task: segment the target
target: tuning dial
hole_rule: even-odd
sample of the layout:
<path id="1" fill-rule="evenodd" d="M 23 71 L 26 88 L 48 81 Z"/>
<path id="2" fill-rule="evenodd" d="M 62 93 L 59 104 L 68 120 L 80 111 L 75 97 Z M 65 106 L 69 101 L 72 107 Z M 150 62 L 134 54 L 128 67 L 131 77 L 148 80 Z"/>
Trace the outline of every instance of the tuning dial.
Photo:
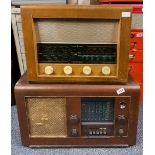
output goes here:
<path id="1" fill-rule="evenodd" d="M 87 66 L 84 66 L 83 69 L 83 74 L 88 75 L 92 74 L 91 73 L 91 67 Z"/>
<path id="2" fill-rule="evenodd" d="M 49 75 L 53 73 L 53 67 L 49 66 L 46 66 L 45 69 L 45 74 Z"/>
<path id="3" fill-rule="evenodd" d="M 70 66 L 65 66 L 64 68 L 64 72 L 67 76 L 68 75 L 72 74 L 72 67 Z"/>
<path id="4" fill-rule="evenodd" d="M 78 134 L 78 132 L 76 128 L 72 128 L 74 129 L 71 129 L 71 135 L 73 136 L 77 136 Z"/>
<path id="5" fill-rule="evenodd" d="M 121 125 L 126 125 L 128 123 L 128 119 L 123 115 L 119 115 L 116 119 L 117 122 Z"/>
<path id="6" fill-rule="evenodd" d="M 72 116 L 71 114 L 69 119 L 71 124 L 75 124 L 78 123 L 79 120 L 77 115 L 72 114 Z"/>
<path id="7" fill-rule="evenodd" d="M 102 67 L 102 74 L 105 75 L 109 75 L 111 71 L 110 67 L 106 66 Z"/>

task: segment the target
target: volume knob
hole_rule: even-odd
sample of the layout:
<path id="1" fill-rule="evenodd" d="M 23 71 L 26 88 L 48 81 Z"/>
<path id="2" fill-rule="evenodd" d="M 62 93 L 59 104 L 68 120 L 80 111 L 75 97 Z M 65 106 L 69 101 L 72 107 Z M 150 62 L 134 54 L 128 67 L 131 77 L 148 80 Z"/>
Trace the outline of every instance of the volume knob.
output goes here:
<path id="1" fill-rule="evenodd" d="M 124 115 L 118 115 L 120 116 L 116 117 L 116 121 L 121 125 L 126 125 L 128 122 L 127 116 L 126 118 Z"/>
<path id="2" fill-rule="evenodd" d="M 86 75 L 90 75 L 91 73 L 91 67 L 87 66 L 84 66 L 83 69 L 83 73 Z"/>
<path id="3" fill-rule="evenodd" d="M 111 71 L 110 67 L 106 66 L 102 67 L 102 74 L 107 75 L 109 75 Z"/>
<path id="4" fill-rule="evenodd" d="M 79 123 L 78 122 L 79 120 L 77 115 L 72 114 L 71 116 L 70 114 L 70 118 L 68 119 L 70 119 L 70 123 L 73 124 Z"/>
<path id="5" fill-rule="evenodd" d="M 76 128 L 72 128 L 74 129 L 71 129 L 71 135 L 73 136 L 77 136 L 78 134 L 78 132 Z"/>
<path id="6" fill-rule="evenodd" d="M 65 66 L 64 68 L 64 72 L 67 76 L 68 75 L 72 74 L 72 67 L 70 66 Z"/>
<path id="7" fill-rule="evenodd" d="M 49 66 L 46 66 L 45 69 L 45 74 L 49 75 L 53 73 L 53 67 Z"/>
<path id="8" fill-rule="evenodd" d="M 118 129 L 118 134 L 121 136 L 123 136 L 124 132 L 124 130 L 122 129 Z"/>

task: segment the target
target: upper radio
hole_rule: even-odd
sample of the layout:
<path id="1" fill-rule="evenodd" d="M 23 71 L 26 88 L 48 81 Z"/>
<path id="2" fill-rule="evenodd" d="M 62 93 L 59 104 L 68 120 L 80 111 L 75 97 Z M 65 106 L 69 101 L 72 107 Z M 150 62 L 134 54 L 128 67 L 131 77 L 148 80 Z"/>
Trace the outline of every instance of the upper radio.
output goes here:
<path id="1" fill-rule="evenodd" d="M 109 7 L 97 6 L 55 5 L 38 5 L 36 6 L 33 5 L 29 6 L 22 6 L 21 10 L 24 38 L 26 53 L 27 69 L 28 81 L 59 82 L 104 82 L 108 81 L 113 82 L 127 82 L 128 74 L 128 56 L 130 36 L 131 14 L 132 9 L 129 7 Z"/>

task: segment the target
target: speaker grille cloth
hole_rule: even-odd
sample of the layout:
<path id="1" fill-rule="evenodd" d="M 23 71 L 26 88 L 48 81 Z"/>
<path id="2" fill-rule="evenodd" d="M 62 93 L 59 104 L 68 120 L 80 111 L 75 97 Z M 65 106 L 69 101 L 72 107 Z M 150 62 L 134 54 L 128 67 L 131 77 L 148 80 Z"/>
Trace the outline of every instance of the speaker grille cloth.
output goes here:
<path id="1" fill-rule="evenodd" d="M 131 28 L 134 29 L 143 29 L 143 14 L 132 14 L 132 23 Z"/>
<path id="2" fill-rule="evenodd" d="M 69 19 L 65 20 L 61 19 L 62 20 L 50 19 L 38 19 L 36 20 L 35 21 L 35 26 L 38 42 L 60 42 L 79 43 L 117 43 L 118 21 L 119 20 L 73 20 Z"/>
<path id="3" fill-rule="evenodd" d="M 29 124 L 29 127 L 30 137 L 66 137 L 67 135 L 66 116 L 66 99 L 64 98 L 44 97 L 33 97 L 31 98 L 27 97 L 26 100 L 27 112 Z"/>

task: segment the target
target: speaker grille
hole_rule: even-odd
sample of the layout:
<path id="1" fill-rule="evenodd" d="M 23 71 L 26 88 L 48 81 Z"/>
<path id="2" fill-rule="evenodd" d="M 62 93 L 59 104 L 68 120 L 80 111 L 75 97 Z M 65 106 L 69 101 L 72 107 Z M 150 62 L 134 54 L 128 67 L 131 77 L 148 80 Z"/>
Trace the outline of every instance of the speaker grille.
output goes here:
<path id="1" fill-rule="evenodd" d="M 56 19 L 58 20 L 50 19 L 37 19 L 35 22 L 35 26 L 38 42 L 48 42 L 53 43 L 51 42 L 64 43 L 64 42 L 71 43 L 117 43 L 118 26 L 119 22 L 118 20 L 76 20 L 70 19 L 65 20 L 61 19 L 62 20 Z"/>
<path id="2" fill-rule="evenodd" d="M 30 137 L 66 137 L 67 135 L 66 116 L 66 100 L 65 98 L 47 97 L 26 97 L 25 100 L 26 100 L 27 114 L 28 119 L 29 123 L 29 131 Z"/>

